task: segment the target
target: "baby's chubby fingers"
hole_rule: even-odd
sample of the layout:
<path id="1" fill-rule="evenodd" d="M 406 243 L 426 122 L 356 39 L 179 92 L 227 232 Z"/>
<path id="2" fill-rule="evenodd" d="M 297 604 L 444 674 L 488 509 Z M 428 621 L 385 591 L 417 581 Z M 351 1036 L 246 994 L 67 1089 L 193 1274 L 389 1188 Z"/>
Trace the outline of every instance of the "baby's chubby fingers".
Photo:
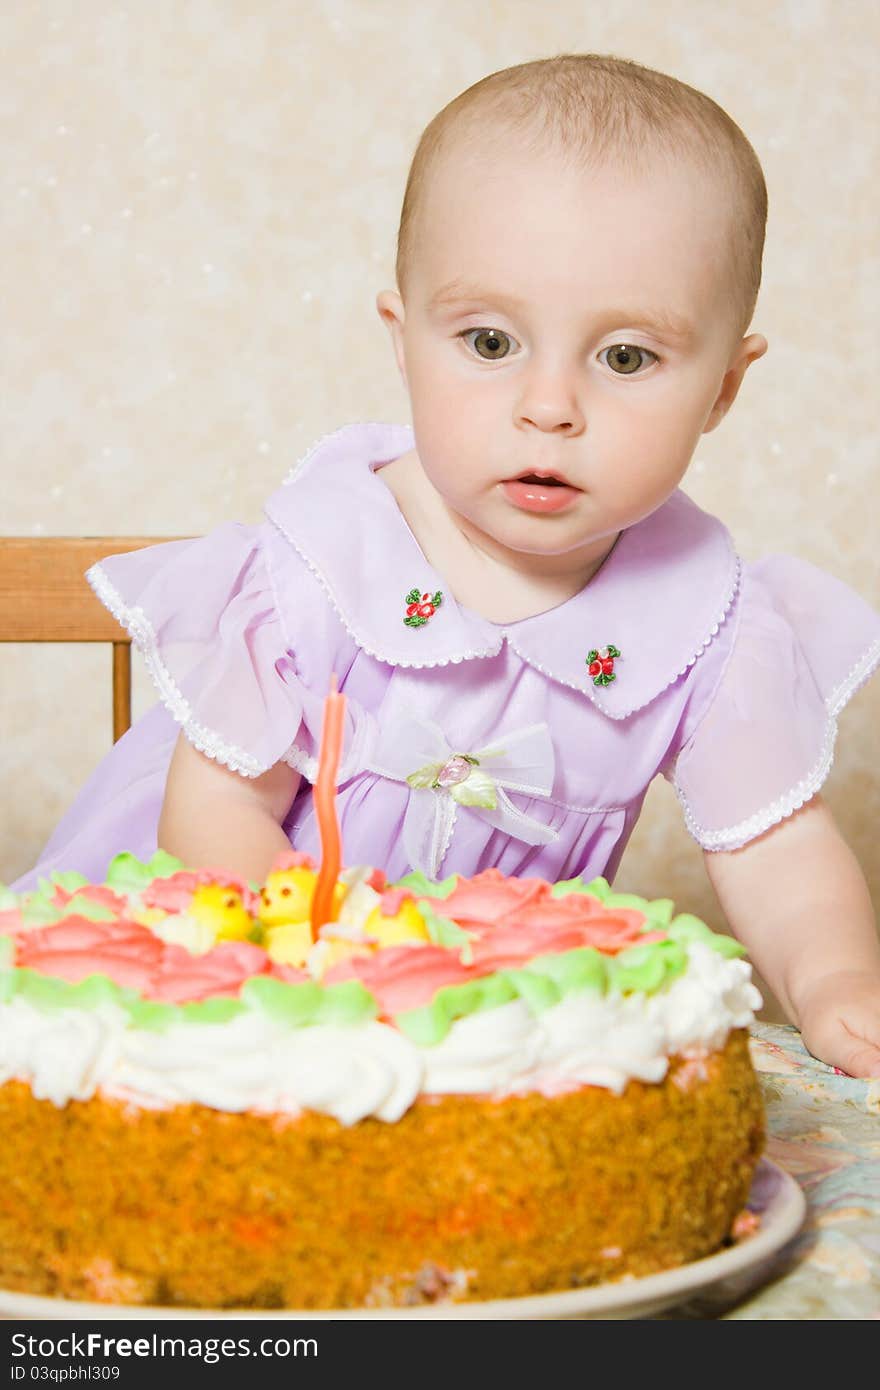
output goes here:
<path id="1" fill-rule="evenodd" d="M 857 1039 L 853 1043 L 841 1066 L 842 1070 L 852 1077 L 873 1078 L 880 1078 L 880 1046 Z"/>
<path id="2" fill-rule="evenodd" d="M 802 1034 L 805 1045 L 814 1056 L 853 1077 L 872 1078 L 880 1077 L 880 1009 L 854 1002 L 816 1020 L 803 1019 Z"/>
<path id="3" fill-rule="evenodd" d="M 855 1077 L 880 1078 L 880 970 L 865 968 L 833 972 L 813 982 L 812 987 L 797 1000 L 796 1020 L 800 1027 L 805 1046 L 818 1059 Z"/>

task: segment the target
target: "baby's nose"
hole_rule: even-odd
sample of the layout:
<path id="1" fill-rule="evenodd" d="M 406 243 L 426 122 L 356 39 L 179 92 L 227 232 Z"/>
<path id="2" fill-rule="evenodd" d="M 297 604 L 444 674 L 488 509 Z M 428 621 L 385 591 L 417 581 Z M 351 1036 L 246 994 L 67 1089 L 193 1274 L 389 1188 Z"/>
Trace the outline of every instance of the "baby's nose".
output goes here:
<path id="1" fill-rule="evenodd" d="M 525 383 L 516 408 L 516 424 L 521 427 L 531 427 L 541 431 L 571 435 L 579 434 L 584 430 L 586 423 L 577 393 L 571 380 L 562 373 L 535 374 Z"/>

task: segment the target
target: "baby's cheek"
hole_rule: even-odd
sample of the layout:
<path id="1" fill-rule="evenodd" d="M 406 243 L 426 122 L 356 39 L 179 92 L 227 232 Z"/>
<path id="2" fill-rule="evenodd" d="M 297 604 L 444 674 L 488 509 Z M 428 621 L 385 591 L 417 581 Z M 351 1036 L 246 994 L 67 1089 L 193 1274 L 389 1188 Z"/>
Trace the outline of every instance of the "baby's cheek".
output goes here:
<path id="1" fill-rule="evenodd" d="M 626 524 L 631 524 L 649 514 L 665 501 L 678 485 L 687 470 L 694 447 L 693 438 L 681 420 L 667 421 L 662 418 L 652 422 L 630 421 L 620 430 L 618 439 L 608 438 L 600 450 L 602 481 L 607 484 L 622 512 L 631 518 Z"/>

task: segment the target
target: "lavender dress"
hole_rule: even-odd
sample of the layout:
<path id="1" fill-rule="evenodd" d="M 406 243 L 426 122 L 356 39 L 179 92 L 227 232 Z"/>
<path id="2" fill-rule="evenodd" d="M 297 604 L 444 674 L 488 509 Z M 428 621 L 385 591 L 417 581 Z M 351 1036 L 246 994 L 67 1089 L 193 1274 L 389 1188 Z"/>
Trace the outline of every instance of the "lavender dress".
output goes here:
<path id="1" fill-rule="evenodd" d="M 660 772 L 673 783 L 691 833 L 706 850 L 736 849 L 792 813 L 819 789 L 831 766 L 837 713 L 880 661 L 880 617 L 849 587 L 803 560 L 781 554 L 741 563 L 726 527 L 678 490 L 653 515 L 625 531 L 594 579 L 577 595 L 543 614 L 506 625 L 489 622 L 456 602 L 443 576 L 431 568 L 376 469 L 413 447 L 413 433 L 404 426 L 355 423 L 318 442 L 267 504 L 261 525 L 224 524 L 206 536 L 110 558 L 90 571 L 93 587 L 138 644 L 161 697 L 104 759 L 57 828 L 34 870 L 12 885 L 22 892 L 53 868 L 74 869 L 100 881 L 111 856 L 124 849 L 146 859 L 154 850 L 167 769 L 180 728 L 195 747 L 244 776 L 255 777 L 283 758 L 303 776 L 284 827 L 293 846 L 319 857 L 320 845 L 312 798 L 325 696 L 334 671 L 348 702 L 337 798 L 345 863 L 382 865 L 393 879 L 418 866 L 434 877 L 498 867 L 507 875 L 614 877 L 651 780 Z M 613 680 L 597 685 L 588 670 L 588 655 L 615 647 Z M 411 589 L 430 596 L 421 625 L 405 624 Z"/>

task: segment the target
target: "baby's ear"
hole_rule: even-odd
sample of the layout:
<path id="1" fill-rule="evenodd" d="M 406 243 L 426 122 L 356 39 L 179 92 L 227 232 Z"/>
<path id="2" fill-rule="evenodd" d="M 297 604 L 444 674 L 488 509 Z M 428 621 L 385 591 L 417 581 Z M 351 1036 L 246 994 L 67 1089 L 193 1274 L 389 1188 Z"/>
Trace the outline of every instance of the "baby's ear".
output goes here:
<path id="1" fill-rule="evenodd" d="M 723 379 L 720 390 L 703 427 L 702 433 L 710 432 L 719 424 L 732 405 L 737 395 L 746 371 L 753 361 L 758 360 L 768 349 L 768 342 L 762 335 L 752 334 L 742 340 L 735 350 Z"/>
<path id="2" fill-rule="evenodd" d="M 386 290 L 379 293 L 376 300 L 377 311 L 391 334 L 392 342 L 399 369 L 405 386 L 407 385 L 403 335 L 403 330 L 405 319 L 405 308 L 399 292 Z"/>

